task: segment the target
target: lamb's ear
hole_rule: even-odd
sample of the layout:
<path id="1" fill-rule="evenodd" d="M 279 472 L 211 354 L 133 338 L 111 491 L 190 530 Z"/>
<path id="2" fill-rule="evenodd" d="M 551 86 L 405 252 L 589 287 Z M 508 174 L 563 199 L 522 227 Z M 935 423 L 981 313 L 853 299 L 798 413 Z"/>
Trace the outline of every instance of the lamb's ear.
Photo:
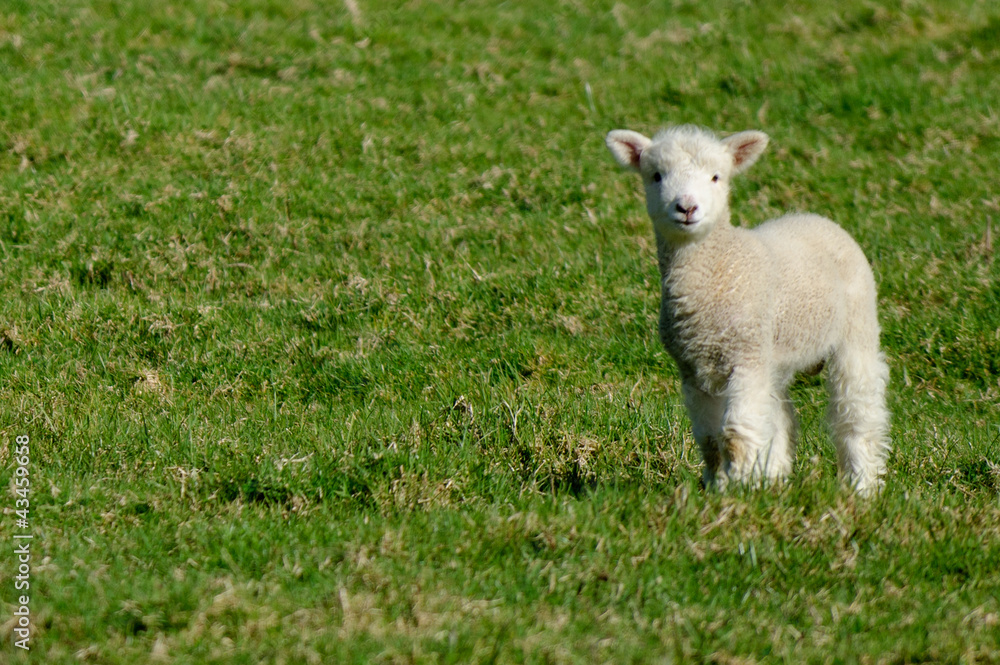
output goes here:
<path id="1" fill-rule="evenodd" d="M 628 130 L 613 130 L 606 136 L 606 145 L 618 163 L 622 166 L 638 171 L 642 151 L 651 144 L 651 140 L 645 136 L 636 132 Z"/>
<path id="2" fill-rule="evenodd" d="M 733 157 L 734 173 L 738 173 L 750 167 L 759 157 L 767 147 L 770 138 L 764 133 L 759 131 L 750 130 L 737 133 L 723 139 L 722 142 Z"/>

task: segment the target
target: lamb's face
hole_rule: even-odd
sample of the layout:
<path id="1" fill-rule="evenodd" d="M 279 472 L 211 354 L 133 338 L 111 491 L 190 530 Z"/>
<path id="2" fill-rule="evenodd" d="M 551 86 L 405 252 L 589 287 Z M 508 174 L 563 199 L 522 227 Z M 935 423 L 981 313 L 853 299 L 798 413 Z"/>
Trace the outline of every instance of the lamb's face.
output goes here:
<path id="1" fill-rule="evenodd" d="M 656 138 L 641 154 L 639 168 L 645 188 L 647 211 L 655 226 L 667 235 L 697 237 L 704 235 L 721 219 L 728 219 L 729 184 L 733 168 L 732 157 L 718 141 L 705 139 L 701 136 L 677 136 L 668 135 Z"/>
<path id="2" fill-rule="evenodd" d="M 728 202 L 730 178 L 753 164 L 766 147 L 769 137 L 758 131 L 740 132 L 720 140 L 708 132 L 691 126 L 682 126 L 665 130 L 651 139 L 630 130 L 614 130 L 607 135 L 606 143 L 618 163 L 641 173 L 646 192 L 647 210 L 657 229 L 674 240 L 695 239 L 705 236 L 719 221 L 728 221 L 729 213 Z"/>

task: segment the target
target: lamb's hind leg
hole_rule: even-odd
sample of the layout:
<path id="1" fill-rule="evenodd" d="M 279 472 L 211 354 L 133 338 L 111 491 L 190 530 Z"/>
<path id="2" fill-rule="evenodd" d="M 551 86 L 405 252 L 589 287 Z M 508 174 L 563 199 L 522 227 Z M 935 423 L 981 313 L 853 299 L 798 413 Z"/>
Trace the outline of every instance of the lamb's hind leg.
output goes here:
<path id="1" fill-rule="evenodd" d="M 786 384 L 781 389 L 773 395 L 776 405 L 774 412 L 776 417 L 776 422 L 774 434 L 767 458 L 767 472 L 765 476 L 771 481 L 779 481 L 788 477 L 791 473 L 797 444 L 798 428 L 798 419 Z M 790 383 L 790 378 L 782 383 Z"/>
<path id="2" fill-rule="evenodd" d="M 886 468 L 885 461 L 889 450 L 888 429 L 889 414 L 885 404 L 885 393 L 889 374 L 887 366 L 878 347 L 876 331 L 874 340 L 869 339 L 866 345 L 844 344 L 833 355 L 828 365 L 829 369 L 828 381 L 830 393 L 829 416 L 841 474 L 859 493 L 867 495 L 878 491 Z"/>

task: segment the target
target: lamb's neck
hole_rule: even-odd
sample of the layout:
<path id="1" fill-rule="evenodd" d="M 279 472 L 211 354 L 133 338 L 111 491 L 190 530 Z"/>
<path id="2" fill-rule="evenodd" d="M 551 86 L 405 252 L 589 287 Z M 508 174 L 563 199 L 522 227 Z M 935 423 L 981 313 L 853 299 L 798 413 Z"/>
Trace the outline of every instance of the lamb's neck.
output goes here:
<path id="1" fill-rule="evenodd" d="M 693 260 L 698 261 L 698 257 L 707 253 L 717 255 L 721 254 L 719 247 L 731 241 L 731 236 L 735 229 L 728 220 L 719 220 L 711 230 L 703 237 L 678 241 L 666 235 L 654 227 L 657 245 L 657 255 L 661 279 L 665 281 L 672 272 Z"/>

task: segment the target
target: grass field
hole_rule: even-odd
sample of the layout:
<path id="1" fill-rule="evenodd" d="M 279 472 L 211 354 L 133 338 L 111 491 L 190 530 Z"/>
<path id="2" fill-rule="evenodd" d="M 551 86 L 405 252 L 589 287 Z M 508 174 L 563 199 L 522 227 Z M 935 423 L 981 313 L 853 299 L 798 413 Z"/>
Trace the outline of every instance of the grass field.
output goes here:
<path id="1" fill-rule="evenodd" d="M 0 662 L 91 663 L 1000 663 L 1000 72 L 1000 6 L 990 0 L 609 2 L 481 2 L 12 0 L 0 7 L 0 481 L 2 487 Z M 683 121 L 727 132 L 757 127 L 772 136 L 770 151 L 734 186 L 734 220 L 747 226 L 788 210 L 810 210 L 836 219 L 859 240 L 877 273 L 884 347 L 891 366 L 892 452 L 886 492 L 867 503 L 838 487 L 821 376 L 795 388 L 803 430 L 794 479 L 772 491 L 705 494 L 673 363 L 657 342 L 658 273 L 639 183 L 616 167 L 603 142 L 613 127 L 645 132 Z M 31 653 L 16 647 L 15 534 L 31 533 Z M 15 526 L 15 439 L 30 436 L 30 528 Z"/>

